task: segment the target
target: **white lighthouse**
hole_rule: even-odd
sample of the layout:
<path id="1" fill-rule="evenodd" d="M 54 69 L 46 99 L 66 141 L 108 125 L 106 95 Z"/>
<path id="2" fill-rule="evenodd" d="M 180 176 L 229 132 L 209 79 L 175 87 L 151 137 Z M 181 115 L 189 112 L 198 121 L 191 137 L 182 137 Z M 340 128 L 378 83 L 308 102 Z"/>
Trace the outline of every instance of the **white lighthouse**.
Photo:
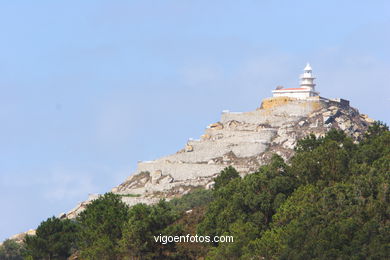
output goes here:
<path id="1" fill-rule="evenodd" d="M 277 97 L 284 96 L 300 99 L 305 99 L 311 97 L 320 95 L 319 94 L 319 93 L 315 91 L 315 85 L 314 81 L 315 77 L 313 77 L 312 73 L 312 69 L 309 63 L 308 62 L 305 68 L 304 67 L 304 72 L 300 77 L 300 87 L 298 88 L 288 88 L 276 87 L 278 88 L 272 91 L 273 95 L 273 97 Z"/>
<path id="2" fill-rule="evenodd" d="M 314 81 L 315 77 L 312 76 L 312 69 L 309 63 L 308 62 L 305 68 L 304 67 L 304 72 L 300 77 L 301 80 L 300 85 L 301 88 L 306 88 L 311 90 L 314 91 L 315 86 Z"/>

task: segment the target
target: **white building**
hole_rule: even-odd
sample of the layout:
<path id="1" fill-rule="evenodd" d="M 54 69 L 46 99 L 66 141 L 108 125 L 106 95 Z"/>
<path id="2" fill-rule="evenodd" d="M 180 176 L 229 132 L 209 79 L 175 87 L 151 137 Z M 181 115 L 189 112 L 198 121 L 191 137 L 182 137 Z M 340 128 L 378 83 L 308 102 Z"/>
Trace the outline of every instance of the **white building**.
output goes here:
<path id="1" fill-rule="evenodd" d="M 305 99 L 309 97 L 318 96 L 319 94 L 320 93 L 315 91 L 315 86 L 314 81 L 315 77 L 313 77 L 312 73 L 312 69 L 309 63 L 308 62 L 305 68 L 304 67 L 304 72 L 300 77 L 300 87 L 298 88 L 288 88 L 278 87 L 274 90 L 272 91 L 273 95 L 273 97 L 278 97 L 285 96 L 300 99 Z"/>

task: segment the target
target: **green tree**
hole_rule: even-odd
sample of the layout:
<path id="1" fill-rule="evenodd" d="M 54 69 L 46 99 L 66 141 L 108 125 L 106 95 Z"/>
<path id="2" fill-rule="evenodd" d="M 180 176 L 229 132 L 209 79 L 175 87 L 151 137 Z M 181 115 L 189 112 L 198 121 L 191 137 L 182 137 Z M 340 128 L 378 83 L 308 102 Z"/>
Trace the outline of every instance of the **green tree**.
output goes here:
<path id="1" fill-rule="evenodd" d="M 6 239 L 0 247 L 0 259 L 9 260 L 19 260 L 23 259 L 24 249 L 24 245 L 16 242 L 16 241 L 10 239 Z"/>
<path id="2" fill-rule="evenodd" d="M 218 247 L 213 247 L 207 256 L 207 259 L 214 260 L 237 259 L 241 258 L 245 251 L 249 243 L 253 240 L 258 236 L 258 231 L 256 226 L 251 222 L 245 222 L 238 220 L 231 225 L 229 231 L 224 233 L 223 236 L 232 236 L 234 241 L 229 242 L 219 243 Z"/>
<path id="3" fill-rule="evenodd" d="M 26 255 L 30 256 L 34 259 L 66 259 L 71 255 L 72 251 L 75 247 L 75 243 L 78 229 L 78 225 L 73 221 L 66 219 L 62 220 L 55 217 L 51 217 L 41 223 L 38 227 L 36 231 L 36 235 L 32 236 L 27 235 L 24 241 L 26 248 Z"/>
<path id="4" fill-rule="evenodd" d="M 118 245 L 119 240 L 122 238 L 122 229 L 129 216 L 128 213 L 128 206 L 122 202 L 120 196 L 111 193 L 107 193 L 90 203 L 83 212 L 82 211 L 76 220 L 80 223 L 79 242 L 80 256 L 84 259 L 117 259 L 119 254 Z"/>
<path id="5" fill-rule="evenodd" d="M 174 259 L 175 248 L 175 244 L 172 243 L 164 245 L 160 242 L 155 242 L 155 237 L 160 235 L 165 236 L 171 235 L 173 236 L 182 234 L 180 226 L 172 225 L 179 216 L 177 214 L 169 204 L 162 199 L 158 204 L 150 206 L 143 204 L 138 204 L 132 207 L 129 212 L 129 217 L 124 227 L 123 236 L 121 242 L 120 240 L 122 256 L 132 259 L 168 259 L 171 255 Z"/>
<path id="6" fill-rule="evenodd" d="M 247 255 L 250 254 L 255 255 L 260 258 L 264 257 L 266 259 L 279 259 L 284 251 L 287 247 L 287 237 L 286 225 L 291 229 L 295 228 L 295 219 L 299 217 L 306 212 L 312 212 L 314 209 L 314 204 L 318 199 L 318 195 L 319 189 L 312 185 L 307 185 L 305 186 L 301 186 L 277 209 L 277 213 L 272 218 L 271 229 L 267 230 L 263 235 L 250 243 L 247 251 Z M 306 231 L 300 229 L 302 232 Z"/>
<path id="7" fill-rule="evenodd" d="M 353 159 L 353 163 L 361 167 L 365 167 L 357 174 L 364 174 L 368 168 L 363 166 L 369 166 L 382 157 L 386 157 L 390 152 L 390 133 L 386 125 L 382 125 L 378 123 L 370 127 L 368 131 L 365 135 L 365 137 L 359 145 L 357 153 Z"/>
<path id="8" fill-rule="evenodd" d="M 297 152 L 308 152 L 312 151 L 316 148 L 321 144 L 323 140 L 322 138 L 317 138 L 312 132 L 311 134 L 302 139 L 298 141 L 296 147 L 293 149 Z"/>
<path id="9" fill-rule="evenodd" d="M 299 143 L 297 151 L 293 158 L 290 160 L 292 172 L 299 180 L 302 184 L 313 184 L 319 182 L 319 184 L 325 185 L 346 179 L 350 174 L 349 167 L 350 159 L 354 156 L 356 149 L 356 145 L 353 144 L 352 139 L 348 138 L 342 131 L 331 130 L 325 137 L 320 139 L 316 145 L 310 145 L 310 148 L 302 148 L 306 146 Z M 305 139 L 301 142 L 305 143 L 307 140 Z"/>
<path id="10" fill-rule="evenodd" d="M 270 163 L 261 167 L 258 172 L 248 175 L 242 179 L 234 179 L 213 193 L 214 201 L 210 203 L 204 218 L 198 225 L 199 233 L 214 235 L 233 235 L 241 240 L 232 244 L 218 244 L 210 250 L 207 256 L 210 259 L 378 259 L 385 259 L 390 253 L 390 229 L 388 224 L 390 220 L 390 173 L 390 134 L 386 126 L 374 125 L 360 143 L 356 144 L 341 131 L 331 130 L 325 137 L 317 138 L 313 135 L 298 142 L 295 155 L 290 161 L 290 166 L 286 165 L 280 157 L 275 156 Z"/>
<path id="11" fill-rule="evenodd" d="M 310 184 L 301 186 L 277 209 L 276 213 L 272 218 L 271 229 L 267 230 L 262 236 L 251 242 L 249 248 L 254 252 L 257 258 L 274 259 L 385 259 L 390 253 L 390 229 L 388 224 L 390 220 L 390 194 L 389 190 L 390 184 L 390 149 L 390 136 L 388 131 L 376 132 L 376 134 L 366 135 L 366 139 L 354 147 L 343 146 L 345 139 L 325 138 L 324 142 L 309 152 L 302 152 L 307 156 L 292 160 L 292 169 L 299 169 L 303 172 L 318 172 L 315 180 L 305 182 Z M 338 158 L 334 154 L 347 153 L 347 158 Z M 310 165 L 312 157 L 317 164 Z M 337 162 L 325 162 L 332 159 Z M 348 161 L 348 165 L 344 164 L 345 160 Z M 319 166 L 313 169 L 315 165 Z"/>
<path id="12" fill-rule="evenodd" d="M 240 176 L 236 169 L 234 167 L 230 166 L 228 167 L 227 167 L 223 170 L 220 173 L 214 180 L 215 181 L 214 188 L 216 190 L 220 189 L 222 187 L 226 186 L 231 180 L 236 178 L 240 178 Z"/>
<path id="13" fill-rule="evenodd" d="M 211 190 L 201 189 L 196 189 L 190 192 L 191 193 L 186 194 L 179 198 L 175 198 L 168 202 L 177 213 L 179 214 L 183 213 L 183 212 L 194 208 L 197 207 L 208 205 L 213 199 L 213 195 Z"/>
<path id="14" fill-rule="evenodd" d="M 286 259 L 316 258 L 323 259 L 333 259 L 337 258 L 348 259 L 385 259 L 390 253 L 390 231 L 386 223 L 389 219 L 386 212 L 389 212 L 389 206 L 375 199 L 379 187 L 374 187 L 366 196 L 362 196 L 359 185 L 341 183 L 324 189 L 319 195 L 319 199 L 314 205 L 314 210 L 305 210 L 299 217 L 295 219 L 295 224 L 287 226 L 286 250 L 283 251 L 282 256 Z"/>
<path id="15" fill-rule="evenodd" d="M 370 141 L 373 137 L 380 136 L 389 131 L 389 127 L 384 123 L 380 121 L 376 121 L 375 123 L 370 126 L 365 134 L 365 138 L 363 143 L 365 143 L 370 142 Z"/>
<path id="16" fill-rule="evenodd" d="M 223 187 L 214 191 L 214 201 L 210 204 L 203 220 L 198 227 L 198 233 L 211 236 L 233 233 L 233 227 L 238 223 L 249 223 L 255 227 L 253 230 L 256 235 L 260 235 L 268 226 L 275 211 L 279 206 L 296 187 L 297 183 L 296 179 L 289 173 L 288 167 L 280 156 L 275 155 L 269 164 L 261 167 L 258 172 L 248 175 L 243 178 L 235 178 Z"/>

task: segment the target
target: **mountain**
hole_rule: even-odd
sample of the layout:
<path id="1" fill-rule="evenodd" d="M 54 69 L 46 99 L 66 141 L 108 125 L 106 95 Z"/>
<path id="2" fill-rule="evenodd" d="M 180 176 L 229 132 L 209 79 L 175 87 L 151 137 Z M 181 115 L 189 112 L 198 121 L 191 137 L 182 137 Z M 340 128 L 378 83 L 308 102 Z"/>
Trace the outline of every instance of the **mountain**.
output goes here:
<path id="1" fill-rule="evenodd" d="M 140 161 L 136 171 L 122 183 L 110 191 L 122 196 L 122 200 L 129 205 L 140 203 L 153 204 L 164 198 L 168 200 L 183 195 L 198 187 L 211 188 L 214 184 L 213 180 L 221 170 L 229 166 L 236 168 L 242 176 L 255 171 L 262 165 L 268 162 L 274 152 L 288 160 L 294 153 L 294 147 L 298 140 L 312 133 L 317 136 L 324 136 L 326 132 L 333 128 L 342 130 L 357 142 L 362 138 L 363 134 L 374 121 L 366 115 L 359 113 L 358 109 L 351 107 L 348 100 L 340 99 L 329 99 L 318 96 L 301 99 L 285 96 L 264 99 L 259 108 L 253 111 L 245 112 L 235 112 L 223 111 L 220 121 L 209 125 L 199 140 L 189 140 L 179 152 L 151 161 Z M 96 199 L 98 195 L 93 195 L 69 212 L 62 215 L 62 218 L 74 218 L 83 210 L 87 204 Z"/>

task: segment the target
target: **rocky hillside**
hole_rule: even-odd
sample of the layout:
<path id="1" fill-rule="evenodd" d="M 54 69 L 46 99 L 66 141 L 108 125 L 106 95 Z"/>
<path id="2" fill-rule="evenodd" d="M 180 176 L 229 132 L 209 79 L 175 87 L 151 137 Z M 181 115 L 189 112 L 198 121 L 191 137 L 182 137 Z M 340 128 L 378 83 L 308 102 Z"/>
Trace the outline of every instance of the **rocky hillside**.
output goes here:
<path id="1" fill-rule="evenodd" d="M 340 99 L 331 100 L 320 97 L 315 97 L 304 100 L 299 100 L 286 97 L 264 99 L 259 108 L 254 111 L 240 113 L 224 111 L 220 121 L 209 125 L 199 140 L 189 140 L 180 151 L 153 161 L 139 162 L 136 172 L 121 184 L 111 191 L 122 196 L 123 201 L 130 205 L 143 202 L 148 204 L 156 202 L 162 198 L 169 199 L 183 195 L 195 188 L 200 187 L 210 188 L 213 184 L 213 179 L 221 170 L 230 165 L 234 167 L 243 175 L 253 172 L 261 165 L 267 162 L 274 152 L 287 159 L 292 156 L 294 147 L 297 141 L 311 133 L 321 137 L 331 128 L 341 129 L 358 141 L 370 124 L 375 122 L 349 105 L 349 101 Z M 73 218 L 96 196 L 93 196 L 62 217 Z"/>

